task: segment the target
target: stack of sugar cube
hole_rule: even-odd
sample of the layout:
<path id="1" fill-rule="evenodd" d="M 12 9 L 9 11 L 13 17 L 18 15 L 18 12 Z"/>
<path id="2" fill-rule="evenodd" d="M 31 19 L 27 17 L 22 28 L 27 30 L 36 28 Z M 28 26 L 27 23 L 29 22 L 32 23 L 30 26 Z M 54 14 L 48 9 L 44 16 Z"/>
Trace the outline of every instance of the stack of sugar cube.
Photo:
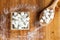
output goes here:
<path id="1" fill-rule="evenodd" d="M 15 13 L 11 13 L 13 14 L 12 17 L 12 22 L 11 20 L 12 28 L 14 24 L 15 29 L 19 29 L 23 30 L 24 28 L 28 28 L 29 24 L 29 18 L 30 20 L 28 12 L 13 12 Z"/>

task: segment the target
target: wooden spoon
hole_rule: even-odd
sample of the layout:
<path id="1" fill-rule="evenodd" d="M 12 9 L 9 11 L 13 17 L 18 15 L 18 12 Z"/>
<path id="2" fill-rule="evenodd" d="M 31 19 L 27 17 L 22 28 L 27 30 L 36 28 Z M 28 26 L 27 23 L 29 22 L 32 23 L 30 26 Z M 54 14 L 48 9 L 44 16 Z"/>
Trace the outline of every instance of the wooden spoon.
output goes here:
<path id="1" fill-rule="evenodd" d="M 42 11 L 39 18 L 39 22 L 41 26 L 45 26 L 51 22 L 51 21 L 54 17 L 55 8 L 59 0 L 54 0 L 52 4 L 47 8 Z"/>

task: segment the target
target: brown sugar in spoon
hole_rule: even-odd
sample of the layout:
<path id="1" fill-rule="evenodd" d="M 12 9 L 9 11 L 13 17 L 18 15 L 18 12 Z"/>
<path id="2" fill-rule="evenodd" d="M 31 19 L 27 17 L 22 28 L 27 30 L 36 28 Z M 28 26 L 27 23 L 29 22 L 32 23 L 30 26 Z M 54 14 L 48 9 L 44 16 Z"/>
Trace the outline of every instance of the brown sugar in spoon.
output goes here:
<path id="1" fill-rule="evenodd" d="M 51 22 L 54 17 L 55 8 L 59 0 L 54 0 L 52 4 L 47 8 L 42 11 L 39 17 L 39 22 L 41 26 L 45 26 Z"/>

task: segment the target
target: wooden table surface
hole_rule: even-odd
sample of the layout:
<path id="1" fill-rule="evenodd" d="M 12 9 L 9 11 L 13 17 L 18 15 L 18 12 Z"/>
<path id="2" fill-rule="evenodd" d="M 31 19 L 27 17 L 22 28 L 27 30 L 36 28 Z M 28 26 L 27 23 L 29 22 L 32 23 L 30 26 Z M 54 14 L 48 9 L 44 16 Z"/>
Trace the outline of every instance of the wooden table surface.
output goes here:
<path id="1" fill-rule="evenodd" d="M 32 6 L 32 5 L 38 5 L 39 10 L 36 11 L 40 11 L 43 10 L 45 7 L 48 7 L 48 5 L 51 3 L 52 0 L 49 0 L 47 1 L 47 0 L 0 0 L 0 23 L 2 18 L 1 18 L 1 15 L 4 15 L 4 19 L 2 21 L 5 20 L 6 17 L 6 21 L 2 24 L 2 26 L 0 25 L 0 40 L 28 40 L 28 38 L 27 37 L 23 37 L 23 36 L 26 36 L 28 34 L 28 32 L 30 32 L 33 31 L 35 29 L 35 25 L 31 25 L 34 24 L 34 23 L 36 20 L 35 20 L 36 16 L 38 13 L 35 12 L 35 10 L 32 13 L 30 8 L 30 11 L 31 13 L 30 13 L 30 30 L 27 30 L 27 31 L 26 30 L 12 30 L 10 29 L 11 26 L 10 26 L 10 12 L 17 10 L 15 8 L 17 6 L 21 4 L 25 5 L 24 4 L 28 4 Z M 31 38 L 30 40 L 60 40 L 60 0 L 57 6 L 56 6 L 56 9 L 55 9 L 55 16 L 52 22 L 46 26 L 45 26 L 38 30 L 35 35 L 34 35 L 35 37 Z M 19 7 L 18 9 L 20 9 Z M 1 34 L 3 35 L 1 36 Z M 33 16 L 35 16 L 33 17 Z M 37 8 L 36 8 L 37 9 Z M 22 37 L 21 37 L 22 36 Z"/>

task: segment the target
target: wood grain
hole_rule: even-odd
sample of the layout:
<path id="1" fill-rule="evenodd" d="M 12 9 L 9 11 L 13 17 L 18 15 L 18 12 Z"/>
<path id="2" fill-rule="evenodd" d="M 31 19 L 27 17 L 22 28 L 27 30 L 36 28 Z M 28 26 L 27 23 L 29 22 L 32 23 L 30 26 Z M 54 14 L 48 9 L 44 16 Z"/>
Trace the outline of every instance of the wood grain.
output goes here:
<path id="1" fill-rule="evenodd" d="M 18 40 L 19 39 L 19 40 L 29 40 L 26 37 L 19 37 L 17 38 L 17 36 L 26 36 L 28 34 L 28 32 L 30 32 L 33 31 L 35 29 L 35 26 L 34 23 L 35 23 L 37 17 L 36 16 L 38 13 L 36 13 L 44 9 L 46 7 L 51 3 L 52 0 L 49 0 L 47 1 L 47 0 L 0 0 L 0 16 L 3 15 L 7 18 L 6 23 L 4 23 L 2 27 L 6 27 L 2 29 L 5 29 L 5 32 L 3 31 L 3 34 L 5 34 L 6 37 L 5 39 L 2 38 L 2 37 L 0 37 L 0 40 L 6 40 L 7 37 L 7 40 Z M 34 5 L 36 6 L 37 5 L 38 8 L 40 9 L 38 9 L 36 8 L 36 10 L 33 10 L 33 9 L 29 9 L 29 12 L 30 12 L 30 30 L 12 30 L 10 29 L 11 26 L 10 26 L 10 18 L 12 17 L 10 16 L 11 12 L 19 10 L 24 11 L 27 10 L 25 7 L 24 7 L 20 9 L 20 8 L 19 9 L 15 9 L 16 6 L 18 6 L 18 5 L 24 5 L 27 4 L 33 6 Z M 39 38 L 36 38 L 34 37 L 34 38 L 32 38 L 32 40 L 60 40 L 60 31 L 59 30 L 60 30 L 60 2 L 58 3 L 58 7 L 56 7 L 55 16 L 53 20 L 49 25 L 43 27 L 37 31 L 36 37 L 39 34 Z M 6 9 L 8 10 L 8 14 L 7 14 L 3 11 Z M 33 10 L 33 12 L 31 10 Z M 24 10 L 21 9 L 24 9 Z M 36 10 L 38 10 L 36 11 Z M 1 30 L 1 29 L 0 29 Z M 4 35 L 3 35 L 4 36 Z"/>

